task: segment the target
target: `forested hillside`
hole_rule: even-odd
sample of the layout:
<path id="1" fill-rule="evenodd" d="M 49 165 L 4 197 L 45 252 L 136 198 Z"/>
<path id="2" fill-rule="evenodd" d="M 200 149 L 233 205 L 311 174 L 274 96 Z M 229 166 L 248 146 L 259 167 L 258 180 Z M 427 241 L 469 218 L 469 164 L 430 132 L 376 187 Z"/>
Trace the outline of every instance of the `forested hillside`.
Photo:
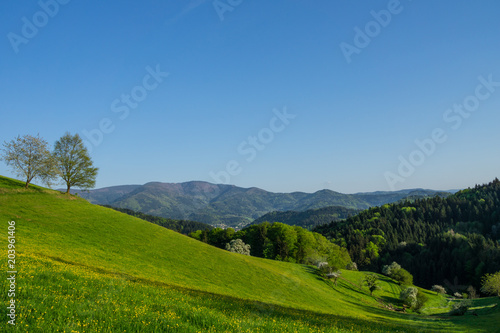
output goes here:
<path id="1" fill-rule="evenodd" d="M 429 199 L 402 202 L 369 209 L 342 222 L 337 222 L 315 228 L 314 231 L 321 233 L 341 246 L 346 246 L 352 259 L 362 268 L 380 270 L 381 266 L 395 261 L 413 274 L 415 283 L 428 288 L 434 284 L 445 284 L 450 290 L 464 291 L 470 284 L 478 290 L 481 277 L 486 273 L 492 273 L 500 270 L 500 181 L 496 179 L 489 184 L 467 189 L 446 198 L 436 197 Z"/>

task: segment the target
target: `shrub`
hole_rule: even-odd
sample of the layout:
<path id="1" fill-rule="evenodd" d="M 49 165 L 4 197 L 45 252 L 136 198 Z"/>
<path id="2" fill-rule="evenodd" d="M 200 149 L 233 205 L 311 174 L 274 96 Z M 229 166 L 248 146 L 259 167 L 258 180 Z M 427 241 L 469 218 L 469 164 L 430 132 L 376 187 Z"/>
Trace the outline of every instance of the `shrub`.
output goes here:
<path id="1" fill-rule="evenodd" d="M 460 316 L 465 314 L 471 305 L 471 301 L 467 300 L 463 300 L 461 301 L 453 304 L 450 313 L 450 315 Z"/>
<path id="2" fill-rule="evenodd" d="M 320 273 L 323 277 L 327 277 L 328 274 L 332 273 L 332 267 L 326 262 L 318 262 L 317 264 L 318 270 L 319 268 Z"/>
<path id="3" fill-rule="evenodd" d="M 390 265 L 384 265 L 382 269 L 382 273 L 385 275 L 390 276 L 392 276 L 393 273 L 398 270 L 401 269 L 401 266 L 395 262 L 394 262 Z"/>
<path id="4" fill-rule="evenodd" d="M 425 304 L 428 300 L 428 298 L 422 291 L 415 287 L 407 287 L 400 292 L 400 298 L 406 306 L 413 310 L 418 311 L 422 309 Z"/>
<path id="5" fill-rule="evenodd" d="M 468 297 L 469 299 L 473 299 L 477 298 L 477 293 L 475 288 L 471 285 L 467 288 Z"/>
<path id="6" fill-rule="evenodd" d="M 350 262 L 350 263 L 346 265 L 346 269 L 349 270 L 357 271 L 358 269 L 357 264 L 354 262 Z"/>
<path id="7" fill-rule="evenodd" d="M 439 285 L 433 285 L 431 289 L 431 290 L 436 292 L 438 294 L 446 294 L 446 290 L 443 286 Z"/>
<path id="8" fill-rule="evenodd" d="M 246 244 L 240 239 L 235 239 L 230 241 L 231 242 L 226 244 L 226 250 L 232 252 L 241 254 L 246 255 L 250 255 L 250 245 Z"/>
<path id="9" fill-rule="evenodd" d="M 412 285 L 413 283 L 413 276 L 406 270 L 402 268 L 392 273 L 391 277 L 395 280 L 398 281 L 400 285 Z"/>
<path id="10" fill-rule="evenodd" d="M 407 287 L 400 292 L 400 298 L 403 302 L 403 304 L 404 304 L 410 308 L 414 308 L 417 304 L 417 299 L 418 289 L 415 287 Z"/>
<path id="11" fill-rule="evenodd" d="M 426 295 L 420 290 L 418 290 L 417 297 L 417 302 L 415 308 L 414 306 L 414 310 L 419 311 L 423 308 L 428 299 L 427 295 Z"/>

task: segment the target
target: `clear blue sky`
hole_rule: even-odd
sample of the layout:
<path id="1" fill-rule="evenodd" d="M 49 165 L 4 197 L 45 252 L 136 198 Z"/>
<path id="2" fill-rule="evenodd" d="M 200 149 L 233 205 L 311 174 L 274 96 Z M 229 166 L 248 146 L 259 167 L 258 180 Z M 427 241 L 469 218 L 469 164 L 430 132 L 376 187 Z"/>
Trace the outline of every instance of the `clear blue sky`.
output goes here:
<path id="1" fill-rule="evenodd" d="M 0 142 L 11 140 L 18 135 L 40 133 L 51 145 L 67 131 L 78 133 L 87 140 L 95 165 L 100 168 L 96 187 L 126 184 L 142 184 L 150 181 L 177 182 L 197 180 L 226 182 L 245 187 L 257 187 L 277 192 L 302 191 L 311 192 L 325 188 L 347 193 L 408 188 L 456 189 L 487 182 L 500 175 L 500 83 L 500 9 L 499 1 L 390 1 L 222 0 L 217 2 L 198 0 L 170 1 L 120 1 L 44 0 L 40 1 L 3 1 L 0 5 Z M 0 163 L 0 174 L 11 176 L 5 164 Z M 420 149 L 414 140 L 428 143 Z M 94 144 L 83 133 L 92 133 Z"/>

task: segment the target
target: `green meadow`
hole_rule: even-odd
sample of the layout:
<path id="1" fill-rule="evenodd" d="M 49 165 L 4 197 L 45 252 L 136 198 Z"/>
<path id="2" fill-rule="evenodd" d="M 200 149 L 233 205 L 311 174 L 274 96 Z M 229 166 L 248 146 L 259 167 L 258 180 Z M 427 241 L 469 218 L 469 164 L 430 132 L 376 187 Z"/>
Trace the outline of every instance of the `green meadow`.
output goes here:
<path id="1" fill-rule="evenodd" d="M 429 300 L 421 314 L 396 312 L 388 309 L 387 304 L 399 305 L 400 286 L 386 277 L 380 276 L 381 289 L 371 296 L 362 282 L 365 272 L 343 271 L 337 285 L 323 279 L 314 267 L 239 255 L 216 248 L 156 225 L 110 209 L 93 205 L 83 199 L 36 186 L 24 190 L 23 183 L 0 176 L 0 221 L 3 277 L 7 275 L 8 221 L 16 221 L 16 325 L 7 324 L 8 284 L 5 279 L 0 286 L 3 303 L 0 309 L 0 331 L 11 332 L 386 332 L 494 332 L 500 330 L 500 307 L 498 298 L 475 299 L 471 310 L 460 318 L 447 315 L 452 301 L 427 291 Z"/>

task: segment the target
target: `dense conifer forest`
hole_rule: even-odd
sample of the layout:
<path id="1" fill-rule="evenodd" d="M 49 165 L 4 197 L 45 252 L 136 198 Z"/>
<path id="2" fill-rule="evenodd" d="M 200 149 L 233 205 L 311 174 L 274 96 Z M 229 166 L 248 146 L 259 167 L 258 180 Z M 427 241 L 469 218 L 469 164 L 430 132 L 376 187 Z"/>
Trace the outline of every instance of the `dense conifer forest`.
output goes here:
<path id="1" fill-rule="evenodd" d="M 493 273 L 500 270 L 500 181 L 496 179 L 488 184 L 463 190 L 447 198 L 435 197 L 434 198 L 403 202 L 371 208 L 343 221 L 316 227 L 314 231 L 321 233 L 339 245 L 347 248 L 352 259 L 362 269 L 381 271 L 382 266 L 395 261 L 414 275 L 414 283 L 425 288 L 437 284 L 443 284 L 451 290 L 461 292 L 472 286 L 479 291 L 482 276 L 487 273 Z"/>

